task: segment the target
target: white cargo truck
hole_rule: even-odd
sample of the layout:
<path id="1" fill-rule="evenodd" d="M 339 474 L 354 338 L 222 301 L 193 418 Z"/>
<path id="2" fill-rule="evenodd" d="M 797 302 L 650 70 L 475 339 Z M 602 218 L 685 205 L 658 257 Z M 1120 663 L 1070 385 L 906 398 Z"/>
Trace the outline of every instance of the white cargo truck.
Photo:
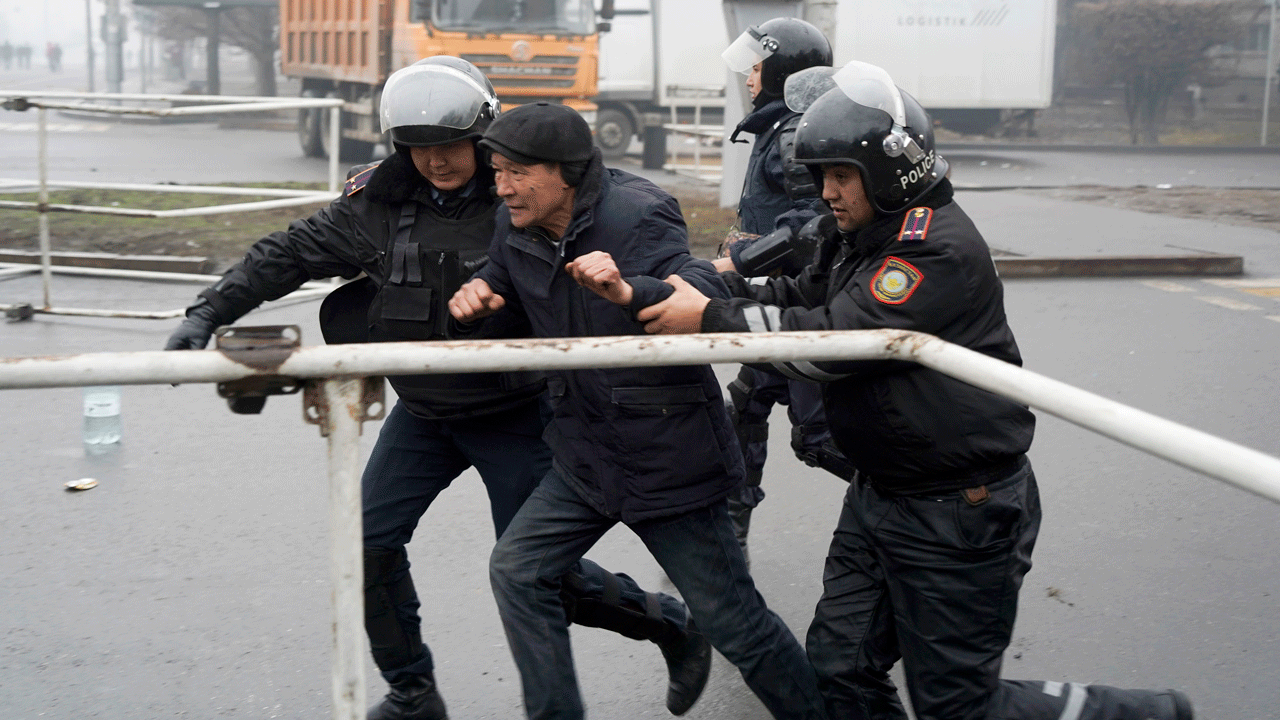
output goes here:
<path id="1" fill-rule="evenodd" d="M 834 52 L 837 66 L 854 59 L 879 65 L 945 124 L 960 132 L 980 132 L 992 127 L 1013 111 L 1047 108 L 1051 101 L 1056 12 L 1055 0 L 838 0 Z M 671 106 L 690 107 L 689 95 L 697 91 L 671 92 L 676 88 L 724 88 L 728 73 L 719 55 L 731 40 L 725 17 L 751 17 L 753 12 L 729 13 L 718 0 L 618 0 L 613 32 L 603 35 L 600 44 L 597 138 L 607 154 L 620 155 L 642 130 L 644 112 L 661 112 L 667 118 Z M 725 122 L 736 122 L 742 115 L 730 109 Z M 703 100 L 702 104 L 723 107 L 723 103 Z"/>
<path id="2" fill-rule="evenodd" d="M 634 137 L 643 133 L 645 113 L 661 113 L 667 123 L 671 107 L 690 108 L 697 102 L 713 109 L 713 122 L 720 123 L 727 70 L 719 57 L 729 42 L 721 3 L 717 0 L 616 0 L 611 32 L 601 35 L 597 102 L 598 108 L 596 128 L 597 142 L 608 157 L 624 154 Z"/>
<path id="3" fill-rule="evenodd" d="M 1056 19 L 1056 0 L 898 0 L 890 3 L 879 0 L 839 0 L 834 48 L 837 65 L 856 59 L 884 67 L 898 85 L 917 98 L 942 124 L 961 132 L 982 132 L 996 125 L 1008 112 L 1047 108 L 1051 102 Z"/>

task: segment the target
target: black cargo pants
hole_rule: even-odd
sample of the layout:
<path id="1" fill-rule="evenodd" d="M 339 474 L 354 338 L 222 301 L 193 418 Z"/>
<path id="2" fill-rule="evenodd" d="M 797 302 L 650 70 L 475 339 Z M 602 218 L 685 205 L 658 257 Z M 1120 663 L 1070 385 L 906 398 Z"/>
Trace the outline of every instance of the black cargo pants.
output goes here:
<path id="1" fill-rule="evenodd" d="M 861 479 L 851 483 L 825 564 L 824 590 L 807 637 L 807 649 L 831 720 L 906 720 L 907 716 L 888 672 L 901 658 L 913 708 L 919 720 L 977 720 L 1013 718 L 1056 720 L 1174 718 L 1173 700 L 1165 693 L 1038 681 L 1000 681 L 1001 658 L 1010 641 L 1022 579 L 1031 566 L 1031 555 L 1041 520 L 1039 492 L 1029 463 L 1023 456 L 1012 473 L 969 490 L 926 496 L 888 496 Z"/>

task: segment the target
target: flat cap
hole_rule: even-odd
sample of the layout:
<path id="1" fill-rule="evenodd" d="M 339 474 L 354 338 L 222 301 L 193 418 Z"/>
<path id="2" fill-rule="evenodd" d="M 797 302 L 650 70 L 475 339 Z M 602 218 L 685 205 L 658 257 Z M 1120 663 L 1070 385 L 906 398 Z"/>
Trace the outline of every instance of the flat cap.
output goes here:
<path id="1" fill-rule="evenodd" d="M 504 112 L 493 121 L 479 142 L 480 147 L 521 164 L 535 164 L 545 162 L 567 163 L 588 161 L 592 156 L 594 147 L 591 128 L 578 112 L 567 106 L 545 102 L 537 102 L 520 106 Z"/>

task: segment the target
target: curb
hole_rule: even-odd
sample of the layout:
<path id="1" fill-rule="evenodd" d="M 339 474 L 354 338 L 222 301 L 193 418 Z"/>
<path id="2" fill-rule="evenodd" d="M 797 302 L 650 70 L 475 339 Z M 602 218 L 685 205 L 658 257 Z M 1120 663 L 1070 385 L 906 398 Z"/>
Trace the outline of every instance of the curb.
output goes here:
<path id="1" fill-rule="evenodd" d="M 992 258 L 1002 279 L 1053 278 L 1134 277 L 1166 275 L 1173 276 L 1237 276 L 1243 274 L 1243 256 L 1215 254 L 1144 256 L 1130 255 L 1075 257 L 998 257 Z"/>
<path id="2" fill-rule="evenodd" d="M 1022 257 L 994 256 L 993 261 L 1002 279 L 1091 278 L 1102 277 L 1187 276 L 1238 276 L 1243 274 L 1243 256 L 1214 254 L 1150 256 L 1130 255 L 1075 257 Z M 107 269 L 196 274 L 212 274 L 214 263 L 206 257 L 135 256 L 88 253 L 58 252 L 51 255 L 53 265 Z M 40 253 L 30 251 L 0 250 L 0 262 L 28 264 L 40 264 Z"/>
<path id="3" fill-rule="evenodd" d="M 1120 154 L 1184 155 L 1244 154 L 1280 154 L 1280 146 L 1159 145 L 1155 146 L 1131 145 L 1043 144 L 994 143 L 937 142 L 937 150 L 941 155 L 952 151 L 1019 152 L 1109 153 Z"/>
<path id="4" fill-rule="evenodd" d="M 107 253 L 53 252 L 51 256 L 51 262 L 54 266 L 178 273 L 199 274 L 207 274 L 213 264 L 207 257 L 186 256 L 182 257 L 170 256 L 140 256 L 117 255 Z M 38 265 L 41 261 L 41 252 L 0 249 L 0 262 Z"/>

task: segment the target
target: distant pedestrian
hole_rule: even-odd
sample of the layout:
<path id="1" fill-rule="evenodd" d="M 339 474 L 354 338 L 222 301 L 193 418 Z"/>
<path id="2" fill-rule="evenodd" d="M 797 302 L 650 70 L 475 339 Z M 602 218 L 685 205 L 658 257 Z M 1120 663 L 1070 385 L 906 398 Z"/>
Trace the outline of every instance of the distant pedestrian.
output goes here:
<path id="1" fill-rule="evenodd" d="M 46 52 L 49 68 L 53 72 L 59 72 L 61 68 L 62 49 L 59 43 L 51 42 L 47 44 Z"/>
<path id="2" fill-rule="evenodd" d="M 14 51 L 12 44 L 7 40 L 2 44 L 0 44 L 0 65 L 1 63 L 6 71 L 10 69 Z"/>
<path id="3" fill-rule="evenodd" d="M 29 69 L 31 66 L 31 59 L 33 52 L 31 45 L 28 43 L 24 43 L 16 48 L 16 56 L 17 64 L 20 69 Z"/>

